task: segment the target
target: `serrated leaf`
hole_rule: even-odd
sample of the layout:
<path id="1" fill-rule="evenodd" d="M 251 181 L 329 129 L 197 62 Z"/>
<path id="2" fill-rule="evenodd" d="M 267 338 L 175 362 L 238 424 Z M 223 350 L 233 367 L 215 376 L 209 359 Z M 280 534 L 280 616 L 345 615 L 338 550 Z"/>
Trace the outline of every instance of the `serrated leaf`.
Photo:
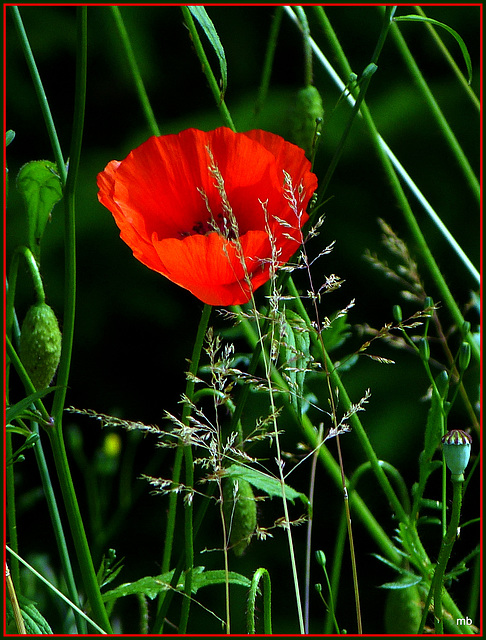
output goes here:
<path id="1" fill-rule="evenodd" d="M 18 595 L 18 600 L 25 626 L 27 634 L 32 635 L 51 635 L 54 633 L 46 620 L 37 609 L 35 603 L 20 595 Z M 8 626 L 14 619 L 13 609 L 10 600 L 6 598 L 6 620 Z"/>
<path id="2" fill-rule="evenodd" d="M 192 581 L 192 592 L 196 593 L 198 589 L 207 586 L 219 584 L 224 584 L 226 581 L 226 575 L 224 570 L 211 570 L 194 575 Z M 251 584 L 250 580 L 244 576 L 235 572 L 230 571 L 228 574 L 228 583 L 242 586 L 246 588 L 250 588 Z"/>
<path id="3" fill-rule="evenodd" d="M 470 56 L 467 47 L 459 33 L 447 25 L 434 19 L 427 17 L 411 14 L 413 15 L 402 16 L 393 18 L 394 22 L 402 21 L 417 22 L 427 22 L 440 27 L 448 31 L 456 40 L 460 48 L 464 58 L 468 74 L 468 83 L 470 86 L 472 79 L 472 65 Z"/>
<path id="4" fill-rule="evenodd" d="M 279 480 L 255 469 L 234 464 L 225 469 L 225 475 L 233 478 L 245 480 L 257 489 L 264 492 L 272 498 L 277 497 L 282 498 L 282 487 Z M 285 498 L 294 504 L 295 499 L 300 499 L 307 507 L 308 503 L 308 498 L 302 493 L 298 492 L 285 483 Z"/>
<path id="5" fill-rule="evenodd" d="M 188 6 L 189 10 L 201 27 L 206 35 L 218 58 L 221 75 L 221 87 L 220 100 L 223 101 L 227 86 L 227 64 L 224 50 L 217 32 L 211 20 L 208 15 L 204 6 Z"/>
<path id="6" fill-rule="evenodd" d="M 102 594 L 102 598 L 105 603 L 114 601 L 122 597 L 133 595 L 143 595 L 152 600 L 156 598 L 158 594 L 169 589 L 175 569 L 158 576 L 147 576 L 133 583 L 125 583 L 114 589 Z M 224 570 L 205 571 L 205 566 L 195 567 L 192 571 L 192 593 L 195 594 L 200 588 L 211 585 L 225 583 L 226 578 Z M 228 579 L 230 583 L 250 588 L 251 584 L 250 580 L 244 576 L 235 572 L 229 572 Z M 180 577 L 176 590 L 183 590 L 184 586 L 184 576 Z"/>
<path id="7" fill-rule="evenodd" d="M 147 576 L 135 582 L 123 584 L 114 589 L 102 594 L 102 598 L 104 602 L 110 602 L 119 598 L 131 595 L 137 595 L 142 594 L 152 600 L 156 598 L 159 593 L 168 589 L 175 570 L 156 576 Z"/>
<path id="8" fill-rule="evenodd" d="M 38 260 L 40 252 L 40 242 L 51 213 L 55 205 L 62 197 L 62 187 L 60 177 L 55 164 L 45 160 L 33 161 L 26 164 L 20 169 L 17 179 L 17 187 L 26 205 L 28 221 L 28 245 Z"/>

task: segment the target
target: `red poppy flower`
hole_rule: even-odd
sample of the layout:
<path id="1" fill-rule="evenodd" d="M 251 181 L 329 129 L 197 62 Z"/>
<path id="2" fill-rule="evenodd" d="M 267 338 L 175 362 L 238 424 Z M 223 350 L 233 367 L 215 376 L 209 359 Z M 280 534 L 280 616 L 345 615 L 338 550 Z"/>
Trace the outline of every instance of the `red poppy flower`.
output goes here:
<path id="1" fill-rule="evenodd" d="M 125 160 L 110 162 L 98 176 L 99 201 L 113 213 L 122 238 L 142 263 L 190 291 L 202 301 L 211 305 L 233 305 L 247 302 L 255 290 L 270 278 L 271 266 L 279 266 L 288 261 L 302 243 L 301 228 L 308 218 L 305 210 L 317 184 L 317 178 L 310 170 L 310 162 L 305 158 L 304 151 L 276 135 L 258 130 L 240 134 L 222 127 L 210 132 L 188 129 L 176 135 L 152 137 L 131 152 Z"/>

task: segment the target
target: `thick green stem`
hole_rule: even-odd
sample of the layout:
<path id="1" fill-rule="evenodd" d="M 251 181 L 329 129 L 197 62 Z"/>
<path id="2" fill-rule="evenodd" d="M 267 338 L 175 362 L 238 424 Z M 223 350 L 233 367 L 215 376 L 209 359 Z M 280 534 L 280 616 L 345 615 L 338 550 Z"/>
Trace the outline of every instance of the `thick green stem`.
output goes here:
<path id="1" fill-rule="evenodd" d="M 263 593 L 264 599 L 263 603 L 264 611 L 264 634 L 268 635 L 272 635 L 271 606 L 271 582 L 269 572 L 264 568 L 258 568 L 255 572 L 252 579 L 248 600 L 247 617 L 247 628 L 248 634 L 255 634 L 255 605 L 259 582 L 263 577 Z"/>
<path id="2" fill-rule="evenodd" d="M 444 576 L 454 543 L 458 534 L 462 501 L 462 492 L 463 476 L 452 476 L 453 490 L 453 497 L 451 518 L 448 526 L 446 535 L 443 540 L 433 580 L 434 611 L 435 631 L 436 634 L 444 634 L 444 628 L 442 604 Z"/>

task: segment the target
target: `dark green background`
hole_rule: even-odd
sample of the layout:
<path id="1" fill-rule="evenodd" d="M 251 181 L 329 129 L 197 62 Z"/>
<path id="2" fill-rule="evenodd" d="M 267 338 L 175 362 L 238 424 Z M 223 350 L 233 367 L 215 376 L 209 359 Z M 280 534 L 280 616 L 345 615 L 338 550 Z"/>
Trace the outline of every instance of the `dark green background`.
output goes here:
<path id="1" fill-rule="evenodd" d="M 78 278 L 77 321 L 68 404 L 158 425 L 164 411 L 179 412 L 178 400 L 185 387 L 185 372 L 203 305 L 195 297 L 138 263 L 120 238 L 110 213 L 96 201 L 96 175 L 111 159 L 121 159 L 150 136 L 109 8 L 89 7 L 89 61 L 85 131 L 77 199 Z M 372 269 L 362 256 L 367 248 L 389 258 L 381 246 L 377 217 L 382 217 L 408 242 L 409 233 L 364 127 L 357 121 L 328 190 L 322 234 L 307 248 L 312 255 L 335 239 L 335 250 L 316 264 L 312 275 L 317 285 L 332 272 L 346 280 L 340 291 L 323 298 L 321 313 L 328 316 L 356 298 L 349 322 L 379 327 L 392 320 L 392 305 L 402 303 L 405 317 L 417 309 L 401 300 L 397 286 Z M 478 206 L 453 155 L 389 36 L 366 98 L 379 130 L 473 262 L 479 265 L 480 243 Z M 189 127 L 208 129 L 223 125 L 177 7 L 121 7 L 152 106 L 162 133 L 174 133 Z M 286 135 L 285 120 L 291 96 L 304 80 L 302 42 L 295 26 L 284 16 L 276 53 L 270 92 L 263 112 L 255 119 L 254 110 L 268 34 L 275 7 L 208 7 L 229 61 L 226 100 L 238 130 L 261 128 Z M 372 352 L 396 360 L 397 365 L 383 366 L 364 358 L 343 377 L 351 398 L 357 402 L 369 386 L 373 395 L 361 419 L 379 456 L 397 466 L 411 487 L 416 477 L 428 405 L 423 399 L 429 383 L 417 358 L 376 343 Z M 52 159 L 49 141 L 11 16 L 6 12 L 6 126 L 17 134 L 7 153 L 10 183 L 7 217 L 7 256 L 25 237 L 25 214 L 13 182 L 20 167 L 31 159 Z M 65 157 L 69 147 L 74 99 L 75 11 L 74 7 L 21 7 L 21 12 L 47 94 Z M 158 460 L 154 475 L 170 475 L 171 456 L 155 450 L 155 442 L 148 438 L 137 446 L 131 480 L 142 496 L 116 533 L 95 548 L 98 554 L 113 546 L 127 566 L 120 577 L 123 582 L 159 573 L 167 500 L 152 496 L 139 477 L 151 459 Z M 479 117 L 423 25 L 403 23 L 399 26 L 474 169 L 479 170 Z M 278 529 L 272 542 L 255 542 L 245 557 L 234 561 L 232 568 L 249 576 L 259 566 L 269 567 L 274 585 L 274 632 L 298 632 L 284 531 Z M 380 29 L 382 10 L 371 6 L 336 6 L 325 9 L 354 71 L 359 74 L 370 61 Z M 358 521 L 354 520 L 365 632 L 383 633 L 383 592 L 376 588 L 395 576 L 369 555 L 378 550 Z M 50 531 L 44 502 L 36 493 L 38 482 L 32 459 L 19 469 L 20 494 L 25 493 L 26 506 L 19 522 L 20 550 L 24 553 L 51 553 L 39 531 Z M 322 96 L 325 110 L 322 138 L 314 170 L 322 179 L 351 112 L 345 103 L 335 108 L 340 95 L 316 60 L 313 79 Z M 63 322 L 63 208 L 59 203 L 43 239 L 41 263 L 47 299 Z M 465 307 L 476 284 L 411 196 L 412 207 L 458 304 Z M 324 548 L 330 564 L 342 497 L 322 469 L 318 469 L 315 511 L 315 548 Z M 427 14 L 450 25 L 463 36 L 474 63 L 473 88 L 479 88 L 480 6 L 450 6 L 426 7 Z M 66 416 L 67 433 L 75 422 L 81 433 L 85 455 L 92 460 L 105 435 L 97 422 Z M 395 524 L 371 474 L 360 489 L 389 535 Z M 338 613 L 339 624 L 353 633 L 355 629 L 349 566 L 345 563 Z M 352 433 L 342 439 L 346 470 L 349 474 L 365 457 Z M 206 546 L 218 546 L 211 535 L 196 538 L 196 563 L 212 568 L 222 567 L 220 554 L 197 554 Z M 21 270 L 16 307 L 20 320 L 33 299 L 28 274 Z M 190 632 L 220 632 L 215 620 L 194 606 Z M 198 593 L 198 598 L 223 617 L 223 589 L 214 587 Z M 137 631 L 136 606 L 118 610 L 126 633 Z M 301 437 L 294 425 L 285 423 L 284 449 L 294 452 Z M 268 526 L 280 515 L 278 505 L 267 502 L 260 509 L 260 523 Z M 333 64 L 332 54 L 310 8 L 311 32 Z M 316 596 L 312 603 L 312 633 L 322 631 L 323 608 Z M 84 479 L 91 473 L 73 463 L 81 503 L 86 510 Z M 293 486 L 307 492 L 309 465 L 293 476 Z M 452 413 L 449 428 L 468 428 L 461 406 Z M 457 44 L 445 31 L 443 37 L 462 70 L 465 66 Z M 302 567 L 305 530 L 295 529 L 298 562 Z M 429 296 L 437 295 L 420 258 L 416 255 Z M 235 612 L 243 609 L 246 595 L 240 587 L 234 589 Z M 464 505 L 471 518 L 478 513 L 473 490 Z M 459 546 L 466 550 L 476 542 L 474 525 Z M 357 348 L 362 340 L 355 333 L 340 356 Z M 117 509 L 115 491 L 102 521 Z M 217 512 L 213 508 L 207 532 L 217 529 Z M 53 626 L 60 625 L 54 607 L 46 613 Z M 317 566 L 313 567 L 312 583 L 325 581 Z M 100 525 L 93 521 L 88 533 L 96 539 Z M 219 328 L 227 326 L 215 312 L 211 319 Z M 397 16 L 412 13 L 411 7 L 398 7 Z M 440 316 L 446 330 L 451 323 L 446 311 Z M 438 548 L 436 531 L 431 531 L 432 551 Z M 267 410 L 255 399 L 255 415 Z M 121 435 L 128 450 L 136 441 Z M 467 317 L 474 325 L 479 319 L 473 311 Z M 233 632 L 246 630 L 239 620 Z M 470 392 L 476 398 L 472 371 Z M 216 71 L 216 57 L 208 53 Z M 297 281 L 305 289 L 305 278 Z"/>

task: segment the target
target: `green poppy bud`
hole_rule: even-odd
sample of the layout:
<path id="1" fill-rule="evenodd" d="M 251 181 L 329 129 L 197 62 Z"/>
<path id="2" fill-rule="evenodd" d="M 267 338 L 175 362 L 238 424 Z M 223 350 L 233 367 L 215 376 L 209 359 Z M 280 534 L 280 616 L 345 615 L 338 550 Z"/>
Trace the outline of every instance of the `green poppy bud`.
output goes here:
<path id="1" fill-rule="evenodd" d="M 387 595 L 385 610 L 385 625 L 386 633 L 391 635 L 400 634 L 416 634 L 419 627 L 422 615 L 422 602 L 419 590 L 417 585 L 412 585 L 404 588 L 390 589 Z"/>
<path id="2" fill-rule="evenodd" d="M 469 343 L 463 342 L 460 348 L 459 357 L 459 367 L 461 371 L 465 371 L 468 367 L 470 362 L 471 354 L 471 347 Z"/>
<path id="3" fill-rule="evenodd" d="M 57 369 L 60 359 L 62 338 L 57 319 L 52 309 L 46 303 L 42 302 L 30 307 L 22 325 L 20 339 L 20 358 L 36 389 L 43 389 L 49 386 Z"/>
<path id="4" fill-rule="evenodd" d="M 313 143 L 316 130 L 324 115 L 324 111 L 321 97 L 316 87 L 310 85 L 301 89 L 295 94 L 294 103 L 289 114 L 289 140 L 304 150 L 307 157 L 311 158 L 313 147 Z"/>
<path id="5" fill-rule="evenodd" d="M 257 525 L 257 510 L 256 503 L 252 488 L 248 481 L 241 479 L 228 478 L 224 481 L 223 498 L 223 508 L 227 530 L 230 534 L 230 544 L 236 556 L 241 556 L 248 545 Z"/>
<path id="6" fill-rule="evenodd" d="M 463 473 L 467 466 L 469 461 L 471 448 L 472 439 L 469 434 L 462 430 L 454 429 L 445 434 L 442 438 L 443 452 L 446 464 L 451 472 L 452 476 L 458 476 L 463 479 Z"/>
<path id="7" fill-rule="evenodd" d="M 320 566 L 325 567 L 326 563 L 326 558 L 325 553 L 321 550 L 317 550 L 315 554 L 316 558 L 316 560 Z"/>
<path id="8" fill-rule="evenodd" d="M 402 323 L 402 310 L 400 306 L 401 305 L 394 305 L 393 308 L 393 316 L 396 322 L 400 323 L 401 321 Z"/>
<path id="9" fill-rule="evenodd" d="M 430 348 L 428 340 L 424 338 L 421 338 L 418 344 L 419 352 L 421 356 L 424 361 L 428 361 L 430 357 Z"/>
<path id="10" fill-rule="evenodd" d="M 441 398 L 445 398 L 447 394 L 449 387 L 449 377 L 447 371 L 443 370 L 439 374 L 436 378 L 435 381 L 437 389 Z"/>

